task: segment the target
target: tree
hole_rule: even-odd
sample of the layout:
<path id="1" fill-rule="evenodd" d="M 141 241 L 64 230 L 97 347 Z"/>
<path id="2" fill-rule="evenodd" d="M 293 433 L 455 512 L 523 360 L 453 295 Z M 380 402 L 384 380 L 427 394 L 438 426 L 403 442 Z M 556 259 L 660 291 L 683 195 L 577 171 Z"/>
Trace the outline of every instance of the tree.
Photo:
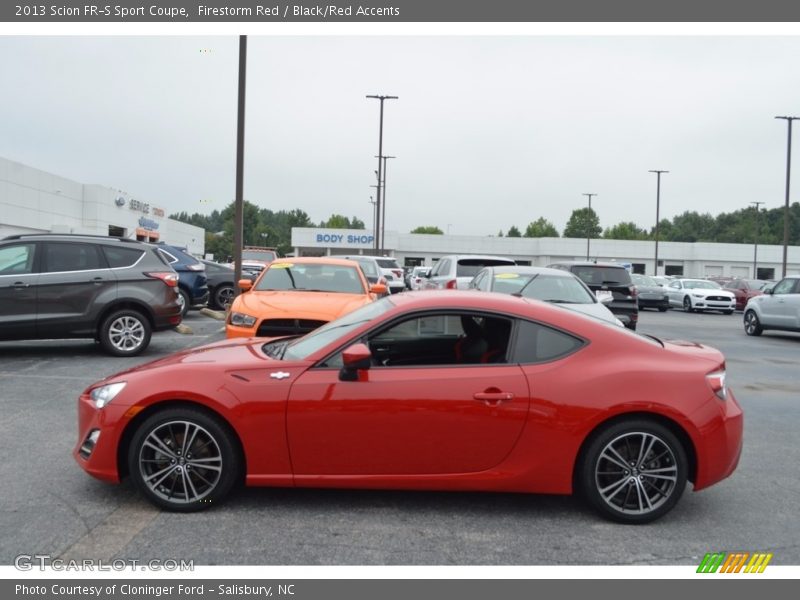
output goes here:
<path id="1" fill-rule="evenodd" d="M 439 227 L 435 226 L 418 226 L 409 233 L 416 234 L 432 234 L 441 235 L 444 233 Z"/>
<path id="2" fill-rule="evenodd" d="M 603 230 L 599 224 L 599 218 L 593 209 L 586 207 L 573 210 L 572 214 L 564 230 L 563 238 L 599 238 Z"/>
<path id="3" fill-rule="evenodd" d="M 517 238 L 521 237 L 521 234 L 519 229 L 515 226 L 511 226 L 508 231 L 507 233 L 507 237 L 513 237 Z M 502 231 L 501 234 L 502 236 Z"/>
<path id="4" fill-rule="evenodd" d="M 649 238 L 648 233 L 643 229 L 639 227 L 633 222 L 622 222 L 612 227 L 605 230 L 602 238 L 620 240 L 645 240 Z"/>
<path id="5" fill-rule="evenodd" d="M 364 222 L 354 216 L 352 220 L 340 214 L 332 214 L 327 221 L 322 221 L 319 226 L 322 228 L 341 229 L 364 229 L 365 227 Z"/>
<path id="6" fill-rule="evenodd" d="M 524 237 L 534 238 L 545 237 L 559 237 L 558 232 L 553 224 L 543 217 L 541 217 L 535 221 L 529 223 L 524 233 Z"/>

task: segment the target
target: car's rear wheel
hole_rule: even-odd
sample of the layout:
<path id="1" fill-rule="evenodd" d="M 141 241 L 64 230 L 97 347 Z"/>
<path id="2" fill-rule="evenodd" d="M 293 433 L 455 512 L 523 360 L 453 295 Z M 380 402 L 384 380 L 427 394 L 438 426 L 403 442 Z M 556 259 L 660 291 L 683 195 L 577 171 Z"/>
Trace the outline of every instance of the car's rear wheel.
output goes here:
<path id="1" fill-rule="evenodd" d="M 101 345 L 106 352 L 115 356 L 136 356 L 145 350 L 150 343 L 151 335 L 151 327 L 149 321 L 141 312 L 131 309 L 123 309 L 114 312 L 107 316 L 100 326 L 98 336 Z"/>
<path id="2" fill-rule="evenodd" d="M 222 284 L 216 289 L 214 295 L 214 301 L 217 307 L 225 311 L 233 301 L 235 295 L 235 291 L 233 287 L 226 284 Z"/>
<path id="3" fill-rule="evenodd" d="M 685 312 L 693 312 L 693 309 L 691 299 L 687 296 L 685 296 L 683 302 L 683 308 Z"/>
<path id="4" fill-rule="evenodd" d="M 678 438 L 667 428 L 657 422 L 639 419 L 631 419 L 614 424 L 600 431 L 590 442 L 583 454 L 577 475 L 580 488 L 590 504 L 605 517 L 622 523 L 639 524 L 653 521 L 663 516 L 675 506 L 685 489 L 688 470 L 686 452 Z"/>
<path id="5" fill-rule="evenodd" d="M 202 510 L 222 501 L 237 480 L 239 472 L 238 454 L 232 434 L 215 418 L 202 411 L 190 408 L 173 408 L 158 412 L 146 419 L 136 431 L 131 441 L 128 453 L 128 466 L 132 479 L 143 494 L 153 503 L 168 510 L 183 512 Z"/>
<path id="6" fill-rule="evenodd" d="M 668 307 L 667 307 L 662 306 L 658 307 L 659 312 L 666 312 L 668 309 Z"/>
<path id="7" fill-rule="evenodd" d="M 754 336 L 760 336 L 763 331 L 763 327 L 761 326 L 759 318 L 753 310 L 748 310 L 744 316 L 744 328 L 747 335 Z"/>
<path id="8" fill-rule="evenodd" d="M 735 312 L 732 310 L 726 310 L 725 309 L 724 314 L 729 315 L 731 315 Z"/>

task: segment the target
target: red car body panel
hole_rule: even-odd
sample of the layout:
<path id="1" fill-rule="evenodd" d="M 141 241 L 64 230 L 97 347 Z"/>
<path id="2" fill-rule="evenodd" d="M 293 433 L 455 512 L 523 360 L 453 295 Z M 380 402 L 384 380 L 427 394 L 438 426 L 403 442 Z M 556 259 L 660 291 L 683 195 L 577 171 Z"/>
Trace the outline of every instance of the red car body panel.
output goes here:
<path id="1" fill-rule="evenodd" d="M 624 415 L 647 414 L 669 422 L 689 441 L 695 461 L 695 491 L 727 477 L 735 469 L 741 451 L 743 415 L 731 391 L 724 400 L 716 396 L 705 376 L 724 367 L 723 355 L 711 348 L 682 342 L 659 344 L 617 327 L 544 303 L 504 295 L 442 291 L 407 293 L 390 298 L 394 308 L 353 330 L 347 338 L 353 343 L 374 326 L 411 310 L 452 309 L 487 310 L 545 323 L 585 339 L 585 345 L 567 357 L 539 364 L 485 364 L 450 366 L 372 368 L 360 372 L 359 381 L 340 381 L 337 369 L 313 367 L 341 343 L 335 342 L 299 362 L 273 360 L 260 351 L 266 339 L 231 339 L 180 353 L 110 377 L 88 388 L 79 400 L 79 438 L 74 457 L 88 473 L 106 481 L 119 482 L 118 447 L 127 428 L 148 409 L 164 401 L 196 403 L 218 413 L 235 432 L 243 448 L 248 485 L 504 491 L 567 494 L 572 492 L 574 468 L 587 437 L 602 423 Z M 88 394 L 94 386 L 124 380 L 128 385 L 105 408 L 97 409 Z M 88 461 L 79 454 L 80 445 L 93 428 L 102 432 Z"/>

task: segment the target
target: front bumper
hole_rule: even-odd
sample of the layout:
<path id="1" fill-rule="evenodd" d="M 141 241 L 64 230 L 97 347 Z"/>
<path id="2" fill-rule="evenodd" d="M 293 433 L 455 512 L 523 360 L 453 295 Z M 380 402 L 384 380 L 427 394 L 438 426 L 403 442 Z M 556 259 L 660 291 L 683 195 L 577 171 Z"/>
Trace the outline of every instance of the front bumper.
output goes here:
<path id="1" fill-rule="evenodd" d="M 95 478 L 112 483 L 119 483 L 120 479 L 117 457 L 117 450 L 121 435 L 120 420 L 124 413 L 110 404 L 102 409 L 97 409 L 92 399 L 86 394 L 82 394 L 78 401 L 78 440 L 72 454 L 78 465 Z M 90 439 L 93 435 L 98 437 L 92 444 Z"/>

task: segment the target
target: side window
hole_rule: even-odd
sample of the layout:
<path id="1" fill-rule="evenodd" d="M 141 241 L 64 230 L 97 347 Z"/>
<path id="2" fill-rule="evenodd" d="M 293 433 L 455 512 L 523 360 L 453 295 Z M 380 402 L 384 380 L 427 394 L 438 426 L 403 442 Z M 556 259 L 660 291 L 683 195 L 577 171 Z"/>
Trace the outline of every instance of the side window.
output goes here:
<path id="1" fill-rule="evenodd" d="M 158 251 L 161 255 L 167 262 L 167 263 L 171 265 L 178 262 L 178 258 L 166 251 L 166 250 L 159 248 Z"/>
<path id="2" fill-rule="evenodd" d="M 7 276 L 33 273 L 34 258 L 35 250 L 35 244 L 29 243 L 3 246 L 0 250 L 0 276 L 8 275 Z"/>
<path id="3" fill-rule="evenodd" d="M 511 336 L 512 321 L 504 317 L 465 312 L 449 312 L 445 313 L 427 313 L 398 322 L 385 329 L 369 334 L 365 341 L 371 351 L 374 367 L 406 367 L 492 364 L 507 363 L 509 341 Z M 341 355 L 338 353 L 324 364 L 329 367 L 342 367 Z"/>
<path id="4" fill-rule="evenodd" d="M 480 272 L 471 283 L 470 288 L 481 290 L 485 290 L 486 272 Z"/>
<path id="5" fill-rule="evenodd" d="M 583 340 L 561 331 L 540 324 L 527 321 L 520 321 L 513 355 L 514 362 L 525 364 L 546 362 L 562 358 L 576 351 L 584 345 Z"/>
<path id="6" fill-rule="evenodd" d="M 111 268 L 118 268 L 129 267 L 135 264 L 145 252 L 141 249 L 122 247 L 102 246 L 103 252 L 108 263 Z"/>
<path id="7" fill-rule="evenodd" d="M 795 279 L 785 279 L 777 283 L 773 291 L 773 295 L 787 294 L 791 293 L 795 286 Z"/>
<path id="8" fill-rule="evenodd" d="M 98 248 L 94 245 L 82 243 L 60 242 L 46 242 L 44 246 L 44 263 L 42 267 L 42 272 L 61 272 L 94 270 L 107 268 L 104 262 L 99 255 Z"/>
<path id="9" fill-rule="evenodd" d="M 444 276 L 448 276 L 450 271 L 451 260 L 447 259 L 443 259 L 438 266 L 438 275 Z"/>

